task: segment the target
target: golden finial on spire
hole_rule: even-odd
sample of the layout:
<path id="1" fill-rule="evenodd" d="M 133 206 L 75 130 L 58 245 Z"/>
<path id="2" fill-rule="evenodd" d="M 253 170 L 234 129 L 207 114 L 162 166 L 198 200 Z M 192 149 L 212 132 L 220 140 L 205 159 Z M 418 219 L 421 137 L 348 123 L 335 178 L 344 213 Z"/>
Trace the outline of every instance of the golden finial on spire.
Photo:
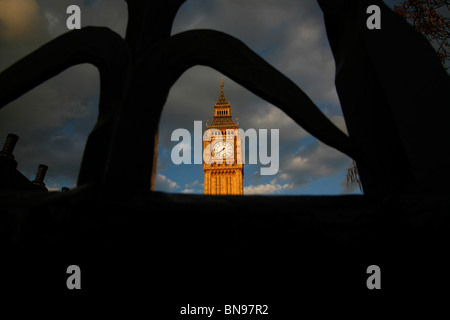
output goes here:
<path id="1" fill-rule="evenodd" d="M 220 87 L 221 85 L 221 87 L 219 99 L 215 102 L 215 106 L 222 105 L 228 105 L 229 107 L 229 104 L 226 99 L 224 93 L 224 89 L 223 91 L 224 84 L 223 77 L 221 77 Z"/>

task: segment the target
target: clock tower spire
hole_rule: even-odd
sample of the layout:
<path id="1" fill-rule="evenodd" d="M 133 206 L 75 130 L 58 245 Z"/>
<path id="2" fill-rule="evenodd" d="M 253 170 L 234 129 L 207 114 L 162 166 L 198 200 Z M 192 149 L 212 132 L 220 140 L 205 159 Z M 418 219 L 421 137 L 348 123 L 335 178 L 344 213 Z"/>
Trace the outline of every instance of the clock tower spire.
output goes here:
<path id="1" fill-rule="evenodd" d="M 203 150 L 208 149 L 204 157 L 208 157 L 208 159 L 203 158 L 204 180 L 204 193 L 208 195 L 243 195 L 243 174 L 242 149 L 241 138 L 237 121 L 233 121 L 231 114 L 231 107 L 224 94 L 224 82 L 222 77 L 220 85 L 221 88 L 219 98 L 216 102 L 214 108 L 214 116 L 212 122 L 206 126 L 206 135 L 209 139 L 204 139 L 203 146 Z"/>

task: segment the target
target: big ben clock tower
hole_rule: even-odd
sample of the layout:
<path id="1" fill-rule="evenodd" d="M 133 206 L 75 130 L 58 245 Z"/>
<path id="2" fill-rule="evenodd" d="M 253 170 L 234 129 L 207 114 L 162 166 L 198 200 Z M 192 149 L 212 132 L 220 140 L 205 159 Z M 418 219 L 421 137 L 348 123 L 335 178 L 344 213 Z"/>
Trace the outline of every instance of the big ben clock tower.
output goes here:
<path id="1" fill-rule="evenodd" d="M 223 79 L 221 79 L 221 89 L 219 98 L 214 107 L 214 116 L 212 122 L 206 125 L 206 130 L 203 145 L 204 195 L 243 195 L 243 170 L 241 137 L 239 131 L 239 121 L 234 122 L 231 116 L 230 105 L 225 97 L 223 87 Z"/>

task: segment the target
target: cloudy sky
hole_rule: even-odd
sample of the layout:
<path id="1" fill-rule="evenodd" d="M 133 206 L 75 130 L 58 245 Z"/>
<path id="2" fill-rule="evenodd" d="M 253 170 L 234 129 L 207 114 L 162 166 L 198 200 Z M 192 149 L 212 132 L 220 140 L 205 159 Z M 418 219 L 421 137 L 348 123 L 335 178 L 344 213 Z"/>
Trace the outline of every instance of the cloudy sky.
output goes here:
<path id="1" fill-rule="evenodd" d="M 334 61 L 327 41 L 322 14 L 315 0 L 189 0 L 179 11 L 173 27 L 173 34 L 190 29 L 208 28 L 223 31 L 239 39 L 296 83 L 339 128 L 346 130 L 334 84 Z M 99 75 L 92 65 L 83 64 L 71 68 L 29 92 L 0 110 L 0 144 L 10 132 L 20 136 L 14 153 L 20 171 L 30 179 L 34 179 L 39 164 L 43 163 L 49 166 L 45 182 L 50 189 L 59 189 L 64 186 L 75 187 L 85 142 L 95 123 L 99 96 Z M 351 159 L 339 152 L 319 142 L 278 109 L 249 92 L 224 76 L 225 94 L 230 103 L 233 118 L 238 117 L 242 129 L 280 129 L 279 173 L 272 176 L 260 176 L 260 164 L 246 165 L 244 171 L 244 194 L 328 194 L 359 193 L 359 189 L 345 185 L 345 171 L 351 164 Z M 68 31 L 66 25 L 68 5 L 75 4 L 81 7 L 81 25 L 107 26 L 124 37 L 127 20 L 127 8 L 124 0 L 0 0 L 0 72 L 46 42 Z M 193 164 L 174 165 L 171 160 L 171 150 L 178 142 L 171 141 L 171 133 L 179 127 L 193 132 L 194 121 L 202 121 L 204 127 L 207 119 L 212 120 L 214 104 L 219 95 L 221 74 L 210 68 L 198 66 L 187 71 L 172 88 L 160 121 L 159 150 L 156 183 L 156 190 L 180 193 L 203 193 L 203 165 Z"/>

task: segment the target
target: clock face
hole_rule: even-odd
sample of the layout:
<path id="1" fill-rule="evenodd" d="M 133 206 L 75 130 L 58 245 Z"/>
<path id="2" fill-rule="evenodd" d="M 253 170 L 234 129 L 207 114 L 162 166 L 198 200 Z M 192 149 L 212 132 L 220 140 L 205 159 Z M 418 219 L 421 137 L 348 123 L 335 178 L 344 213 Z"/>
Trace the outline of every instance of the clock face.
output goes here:
<path id="1" fill-rule="evenodd" d="M 229 158 L 232 156 L 233 152 L 233 148 L 232 144 L 228 142 L 219 141 L 215 143 L 212 149 L 213 151 L 213 156 L 216 158 Z"/>

